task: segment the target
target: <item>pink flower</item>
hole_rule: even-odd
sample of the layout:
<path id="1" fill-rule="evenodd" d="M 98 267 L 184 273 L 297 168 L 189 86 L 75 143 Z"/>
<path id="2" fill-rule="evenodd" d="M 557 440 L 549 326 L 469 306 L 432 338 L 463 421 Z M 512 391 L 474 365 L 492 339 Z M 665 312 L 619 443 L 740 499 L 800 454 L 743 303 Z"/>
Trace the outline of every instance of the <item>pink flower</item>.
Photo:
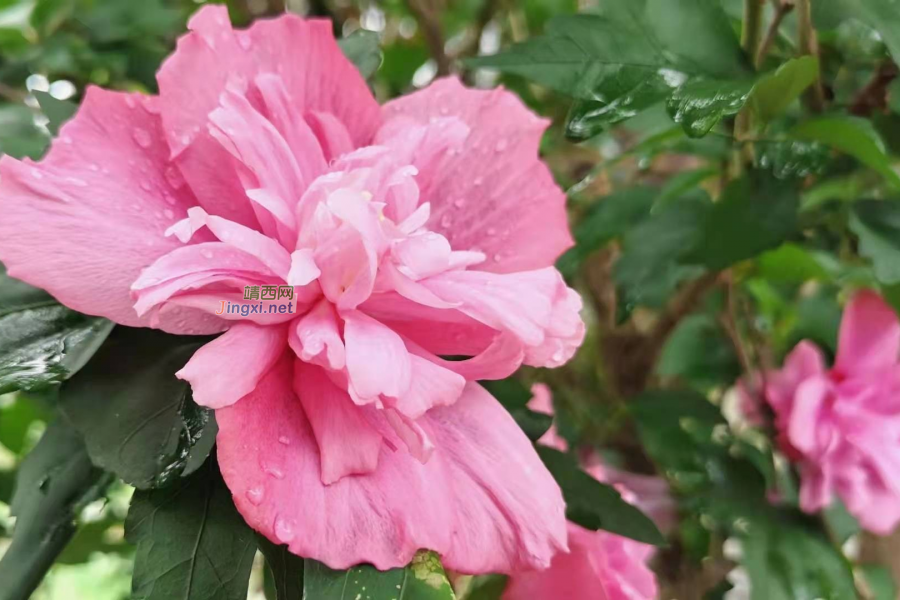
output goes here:
<path id="1" fill-rule="evenodd" d="M 834 367 L 826 370 L 822 353 L 810 341 L 802 341 L 788 356 L 782 369 L 767 376 L 766 397 L 774 412 L 781 445 L 786 454 L 798 464 L 801 478 L 800 505 L 805 512 L 815 512 L 829 505 L 836 493 L 865 529 L 881 534 L 889 534 L 900 520 L 900 365 L 897 360 L 900 349 L 900 324 L 893 310 L 874 292 L 862 291 L 857 294 L 846 308 L 841 325 L 837 355 Z"/>
<path id="2" fill-rule="evenodd" d="M 659 595 L 655 576 L 647 564 L 656 549 L 652 546 L 603 531 L 590 531 L 570 522 L 568 526 L 569 552 L 557 554 L 547 570 L 526 570 L 512 574 L 503 595 L 503 600 L 555 600 L 564 598 L 568 600 L 652 600 Z M 674 516 L 674 507 L 665 482 L 659 478 L 629 474 L 609 468 L 601 463 L 598 456 L 592 455 L 585 470 L 599 481 L 613 483 L 627 501 L 643 508 L 642 499 L 618 480 L 628 479 L 649 491 L 649 496 L 644 501 L 655 506 L 663 495 L 667 501 L 667 507 L 657 515 L 666 520 Z M 532 389 L 534 395 L 529 405 L 532 410 L 546 414 L 553 414 L 552 399 L 549 388 L 543 384 L 535 384 Z M 564 451 L 568 445 L 552 427 L 538 442 Z"/>
<path id="3" fill-rule="evenodd" d="M 0 256 L 14 276 L 46 289 L 69 307 L 126 325 L 157 327 L 176 334 L 225 333 L 199 350 L 177 376 L 190 382 L 197 403 L 217 409 L 219 464 L 239 510 L 254 528 L 298 554 L 341 568 L 367 561 L 382 569 L 406 564 L 420 547 L 440 552 L 448 568 L 469 573 L 542 567 L 567 543 L 560 490 L 508 413 L 473 380 L 506 377 L 520 365 L 557 366 L 569 359 L 582 340 L 581 301 L 551 265 L 572 242 L 566 225 L 565 198 L 536 154 L 547 122 L 534 116 L 510 92 L 469 90 L 451 78 L 380 108 L 331 35 L 331 23 L 285 16 L 232 31 L 224 6 L 201 8 L 159 73 L 159 97 L 89 89 L 80 110 L 39 165 L 4 158 L 0 164 Z M 256 306 L 241 295 L 246 286 L 293 285 L 292 313 L 217 314 L 224 300 Z M 448 355 L 472 357 L 462 361 L 443 360 Z"/>

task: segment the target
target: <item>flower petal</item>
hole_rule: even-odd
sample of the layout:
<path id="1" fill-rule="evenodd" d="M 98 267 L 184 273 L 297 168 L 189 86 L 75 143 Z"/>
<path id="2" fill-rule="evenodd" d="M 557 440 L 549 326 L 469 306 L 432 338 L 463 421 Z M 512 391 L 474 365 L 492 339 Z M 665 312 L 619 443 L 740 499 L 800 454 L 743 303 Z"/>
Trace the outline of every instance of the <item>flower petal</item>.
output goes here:
<path id="1" fill-rule="evenodd" d="M 841 324 L 835 369 L 843 375 L 884 369 L 896 364 L 900 350 L 900 322 L 893 310 L 874 291 L 864 290 L 856 294 L 845 309 Z"/>
<path id="2" fill-rule="evenodd" d="M 164 231 L 197 202 L 189 189 L 183 186 L 176 169 L 170 162 L 154 98 L 141 95 L 110 92 L 91 87 L 74 119 L 64 125 L 49 154 L 38 164 L 3 157 L 0 165 L 0 257 L 11 275 L 50 292 L 65 305 L 84 313 L 102 316 L 127 326 L 149 326 L 151 317 L 139 317 L 134 310 L 129 288 L 145 266 L 182 244 L 164 236 Z M 159 323 L 162 328 L 175 333 L 221 331 L 223 321 L 194 311 L 175 310 Z"/>
<path id="3" fill-rule="evenodd" d="M 194 401 L 201 406 L 216 409 L 231 405 L 255 389 L 258 383 L 284 352 L 287 340 L 287 326 L 261 326 L 248 322 L 238 322 L 219 337 L 203 346 L 197 351 L 183 368 L 176 373 L 177 377 L 190 382 Z"/>
<path id="4" fill-rule="evenodd" d="M 410 356 L 401 337 L 383 324 L 359 311 L 349 311 L 342 314 L 344 321 L 344 339 L 346 347 L 346 361 L 352 397 L 360 399 L 362 403 L 375 399 L 382 395 L 392 398 L 399 398 L 409 392 L 412 368 Z"/>
<path id="5" fill-rule="evenodd" d="M 564 194 L 538 156 L 539 143 L 548 122 L 533 115 L 514 94 L 501 89 L 490 91 L 467 89 L 455 78 L 446 78 L 435 82 L 426 89 L 392 101 L 384 106 L 385 129 L 395 129 L 390 120 L 415 118 L 421 125 L 445 117 L 458 117 L 469 127 L 470 133 L 461 150 L 445 153 L 417 177 L 423 197 L 432 204 L 429 228 L 446 236 L 456 250 L 480 250 L 489 258 L 479 269 L 498 272 L 510 272 L 535 269 L 552 265 L 558 256 L 573 244 L 568 228 Z"/>
<path id="6" fill-rule="evenodd" d="M 377 468 L 369 474 L 345 477 L 328 486 L 322 484 L 319 450 L 309 423 L 292 390 L 291 362 L 285 360 L 270 371 L 255 391 L 232 406 L 218 411 L 218 456 L 223 475 L 233 493 L 236 505 L 250 525 L 278 543 L 287 544 L 293 553 L 325 562 L 329 567 L 342 569 L 364 562 L 385 569 L 406 565 L 420 547 L 438 551 L 446 568 L 468 573 L 499 572 L 546 567 L 555 553 L 565 547 L 564 504 L 558 488 L 526 438 L 503 408 L 479 386 L 470 383 L 454 406 L 434 409 L 419 421 L 435 444 L 431 458 L 424 465 L 405 451 L 382 447 Z"/>

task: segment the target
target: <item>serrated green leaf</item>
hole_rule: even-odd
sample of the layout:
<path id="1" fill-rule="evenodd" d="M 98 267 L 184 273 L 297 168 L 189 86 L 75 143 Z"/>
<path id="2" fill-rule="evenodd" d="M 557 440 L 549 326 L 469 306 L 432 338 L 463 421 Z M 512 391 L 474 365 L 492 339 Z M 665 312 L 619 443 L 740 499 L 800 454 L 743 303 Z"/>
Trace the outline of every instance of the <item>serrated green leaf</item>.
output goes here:
<path id="1" fill-rule="evenodd" d="M 83 315 L 65 308 L 44 292 L 7 276 L 5 270 L 0 265 L 0 394 L 17 390 L 34 391 L 64 381 L 80 369 L 93 354 L 112 329 L 112 323 L 105 319 Z"/>
<path id="2" fill-rule="evenodd" d="M 881 282 L 887 284 L 900 283 L 900 202 L 894 201 L 865 200 L 854 203 L 850 217 L 850 228 L 859 237 L 859 253 L 872 261 L 876 277 Z"/>
<path id="3" fill-rule="evenodd" d="M 776 247 L 796 230 L 799 201 L 799 195 L 794 186 L 759 173 L 752 173 L 730 183 L 722 193 L 722 198 L 715 204 L 703 226 L 697 243 L 688 259 L 714 270 L 723 269 L 735 263 L 752 257 L 768 249 Z"/>
<path id="4" fill-rule="evenodd" d="M 679 87 L 671 96 L 667 102 L 667 110 L 674 121 L 682 125 L 688 135 L 692 137 L 704 137 L 723 117 L 737 114 L 750 96 L 754 84 L 752 80 L 735 81 L 694 79 Z"/>
<path id="5" fill-rule="evenodd" d="M 796 139 L 821 143 L 854 157 L 864 164 L 881 173 L 893 187 L 900 187 L 900 176 L 894 171 L 883 142 L 870 122 L 861 118 L 845 116 L 825 116 L 807 120 L 796 125 L 788 131 L 788 135 Z"/>
<path id="6" fill-rule="evenodd" d="M 104 473 L 92 465 L 79 434 L 62 421 L 57 421 L 49 426 L 38 444 L 24 460 L 17 474 L 16 487 L 11 504 L 11 512 L 17 519 L 11 544 L 0 560 L 0 600 L 27 600 L 38 585 L 46 572 L 75 533 L 75 518 L 83 507 L 101 496 L 109 481 Z"/>
<path id="7" fill-rule="evenodd" d="M 125 525 L 126 539 L 136 546 L 132 600 L 246 600 L 251 567 L 257 546 L 254 534 L 233 505 L 231 493 L 222 480 L 216 461 L 211 458 L 193 475 L 167 488 L 135 492 Z"/>
<path id="8" fill-rule="evenodd" d="M 595 530 L 601 529 L 648 544 L 664 545 L 666 541 L 653 522 L 636 507 L 622 499 L 618 491 L 613 487 L 602 483 L 584 471 L 573 458 L 555 449 L 542 446 L 536 446 L 538 454 L 561 488 L 566 504 L 566 515 L 569 520 L 588 529 Z"/>
<path id="9" fill-rule="evenodd" d="M 77 104 L 68 101 L 58 100 L 46 92 L 38 91 L 33 92 L 44 114 L 48 119 L 47 126 L 52 135 L 56 136 L 59 132 L 59 128 L 68 120 L 73 117 L 78 108 Z"/>
<path id="10" fill-rule="evenodd" d="M 204 342 L 205 338 L 169 335 L 155 330 L 118 327 L 84 369 L 64 385 L 61 391 L 61 410 L 84 436 L 90 456 L 96 464 L 115 473 L 128 483 L 142 489 L 166 484 L 184 472 L 193 451 L 199 455 L 194 460 L 201 460 L 211 448 L 212 439 L 201 434 L 209 422 L 209 413 L 192 402 L 188 383 L 176 378 L 175 374 Z M 205 437 L 207 443 L 198 444 Z"/>
<path id="11" fill-rule="evenodd" d="M 380 571 L 369 565 L 359 565 L 344 571 L 333 570 L 319 562 L 309 559 L 305 560 L 304 585 L 304 598 L 320 600 L 454 600 L 455 596 L 438 557 L 433 552 L 421 551 L 415 555 L 411 564 L 404 568 Z"/>

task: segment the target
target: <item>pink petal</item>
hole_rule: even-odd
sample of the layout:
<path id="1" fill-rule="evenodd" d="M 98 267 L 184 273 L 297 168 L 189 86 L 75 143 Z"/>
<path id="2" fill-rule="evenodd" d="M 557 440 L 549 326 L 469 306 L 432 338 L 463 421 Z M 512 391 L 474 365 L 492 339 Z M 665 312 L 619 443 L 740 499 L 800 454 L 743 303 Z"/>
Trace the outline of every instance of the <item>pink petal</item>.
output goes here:
<path id="1" fill-rule="evenodd" d="M 321 459 L 321 484 L 329 485 L 349 475 L 368 474 L 376 469 L 383 437 L 369 425 L 362 413 L 344 392 L 331 383 L 319 367 L 296 361 L 295 366 L 294 389 L 299 398 L 314 435 Z"/>
<path id="2" fill-rule="evenodd" d="M 417 419 L 435 406 L 447 406 L 453 404 L 460 396 L 467 380 L 451 370 L 442 367 L 424 358 L 410 354 L 411 376 L 410 386 L 407 392 L 400 397 L 393 403 L 393 407 L 407 417 Z"/>
<path id="3" fill-rule="evenodd" d="M 804 381 L 815 376 L 822 375 L 825 371 L 825 366 L 821 351 L 810 341 L 804 340 L 797 344 L 785 360 L 783 368 L 779 371 L 767 374 L 766 381 L 766 395 L 769 402 L 777 412 L 788 409 L 791 405 L 798 386 Z"/>
<path id="4" fill-rule="evenodd" d="M 0 258 L 7 265 L 10 275 L 45 289 L 69 307 L 87 314 L 103 316 L 126 326 L 148 326 L 150 319 L 137 317 L 129 289 L 144 267 L 182 244 L 164 236 L 164 231 L 197 202 L 189 190 L 178 182 L 177 170 L 170 162 L 154 97 L 112 92 L 90 87 L 75 118 L 66 123 L 48 155 L 38 165 L 5 157 L 0 162 Z M 224 328 L 221 320 L 192 311 L 171 311 L 159 326 L 171 332 L 215 332 Z"/>
<path id="5" fill-rule="evenodd" d="M 322 561 L 334 569 L 366 562 L 382 570 L 407 564 L 419 548 L 431 548 L 441 555 L 445 567 L 467 573 L 500 572 L 548 566 L 553 555 L 565 546 L 564 506 L 559 489 L 516 424 L 495 400 L 477 385 L 471 384 L 453 406 L 434 409 L 420 420 L 435 446 L 431 458 L 424 465 L 406 452 L 382 447 L 377 468 L 368 474 L 343 478 L 328 486 L 322 484 L 320 453 L 309 424 L 292 390 L 291 361 L 283 360 L 262 380 L 256 391 L 230 407 L 217 411 L 219 463 L 237 506 L 249 524 L 277 543 L 288 544 L 291 552 Z"/>
<path id="6" fill-rule="evenodd" d="M 259 382 L 284 352 L 287 339 L 287 326 L 261 326 L 248 322 L 239 322 L 231 327 L 224 334 L 200 348 L 183 368 L 176 373 L 177 377 L 190 382 L 194 401 L 201 406 L 216 409 L 231 405 L 254 390 Z"/>
<path id="7" fill-rule="evenodd" d="M 261 74 L 275 74 L 282 79 L 292 110 L 303 114 L 315 110 L 332 115 L 349 133 L 355 146 L 363 145 L 370 140 L 380 119 L 379 108 L 355 67 L 346 59 L 334 40 L 330 21 L 304 19 L 288 14 L 269 20 L 258 20 L 246 31 L 231 30 L 226 8 L 222 6 L 203 6 L 189 21 L 191 32 L 179 39 L 175 53 L 166 60 L 157 76 L 160 88 L 162 115 L 171 147 L 187 180 L 208 212 L 251 226 L 256 222 L 249 203 L 235 201 L 242 197 L 243 189 L 236 172 L 228 166 L 231 161 L 227 153 L 207 132 L 207 116 L 219 105 L 219 97 L 230 80 L 252 82 Z"/>
<path id="8" fill-rule="evenodd" d="M 382 395 L 393 398 L 400 398 L 408 392 L 410 387 L 412 367 L 410 356 L 400 336 L 376 320 L 358 311 L 349 311 L 343 314 L 347 369 L 353 396 L 365 403 Z"/>
<path id="9" fill-rule="evenodd" d="M 849 375 L 853 373 L 885 369 L 897 363 L 900 346 L 900 323 L 894 311 L 874 291 L 864 290 L 857 293 L 845 309 L 841 324 L 835 369 L 844 375 Z"/>
<path id="10" fill-rule="evenodd" d="M 336 314 L 331 304 L 324 300 L 315 305 L 317 306 L 297 321 L 291 330 L 289 339 L 291 347 L 299 358 L 304 361 L 313 363 L 334 370 L 342 370 L 345 365 L 345 350 L 340 331 L 340 325 Z"/>
<path id="11" fill-rule="evenodd" d="M 467 89 L 454 77 L 435 82 L 426 89 L 392 101 L 384 106 L 385 128 L 396 128 L 390 120 L 413 118 L 421 124 L 429 123 L 432 118 L 455 117 L 462 120 L 471 130 L 460 152 L 445 153 L 418 177 L 422 197 L 432 203 L 430 229 L 446 236 L 456 250 L 480 250 L 489 258 L 481 269 L 498 272 L 510 272 L 535 269 L 552 265 L 558 256 L 573 243 L 568 228 L 564 194 L 554 182 L 549 170 L 538 158 L 539 142 L 548 122 L 533 115 L 514 94 L 501 89 L 490 91 Z"/>
<path id="12" fill-rule="evenodd" d="M 831 385 L 825 378 L 815 377 L 806 380 L 798 387 L 790 413 L 787 429 L 788 438 L 794 448 L 808 455 L 820 455 L 828 449 L 820 443 L 830 432 L 836 428 L 835 424 L 829 421 L 826 404 L 829 397 L 833 392 Z"/>

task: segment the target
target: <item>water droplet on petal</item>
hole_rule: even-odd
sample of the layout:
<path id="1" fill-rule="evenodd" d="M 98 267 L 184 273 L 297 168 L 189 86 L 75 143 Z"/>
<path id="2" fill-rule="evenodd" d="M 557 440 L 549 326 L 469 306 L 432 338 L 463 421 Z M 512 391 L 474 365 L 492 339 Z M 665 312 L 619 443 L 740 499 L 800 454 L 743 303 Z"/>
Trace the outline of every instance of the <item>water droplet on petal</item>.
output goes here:
<path id="1" fill-rule="evenodd" d="M 126 95 L 125 98 L 125 102 L 128 107 L 128 108 L 134 109 L 136 105 L 134 98 L 130 95 Z"/>
<path id="2" fill-rule="evenodd" d="M 202 249 L 200 253 L 202 257 L 209 259 L 213 258 L 213 253 L 208 249 Z"/>
<path id="3" fill-rule="evenodd" d="M 483 181 L 483 179 L 482 177 L 478 177 L 474 179 L 473 184 L 475 187 L 482 185 Z"/>
<path id="4" fill-rule="evenodd" d="M 43 179 L 43 174 L 36 168 L 32 168 L 30 172 L 32 177 L 37 180 L 39 180 Z"/>
<path id="5" fill-rule="evenodd" d="M 277 517 L 275 523 L 275 535 L 278 540 L 283 543 L 288 543 L 294 539 L 294 526 L 291 521 L 282 517 Z"/>
<path id="6" fill-rule="evenodd" d="M 501 139 L 496 143 L 495 147 L 495 151 L 499 153 L 504 151 L 507 148 L 508 144 L 507 140 L 503 139 Z"/>
<path id="7" fill-rule="evenodd" d="M 453 202 L 454 206 L 458 208 L 462 208 L 465 204 L 465 200 L 462 198 L 458 198 Z"/>
<path id="8" fill-rule="evenodd" d="M 263 486 L 257 486 L 247 490 L 246 495 L 247 499 L 255 506 L 259 506 L 264 498 L 265 492 Z"/>
<path id="9" fill-rule="evenodd" d="M 140 186 L 144 191 L 148 191 L 148 192 L 152 190 L 152 186 L 147 180 L 141 182 Z"/>
<path id="10" fill-rule="evenodd" d="M 171 205 L 175 205 L 177 201 L 174 197 L 169 194 L 164 194 L 164 197 L 165 201 Z"/>
<path id="11" fill-rule="evenodd" d="M 152 141 L 149 132 L 141 128 L 135 128 L 133 132 L 133 137 L 136 143 L 142 148 L 148 148 L 151 144 Z"/>
<path id="12" fill-rule="evenodd" d="M 488 228 L 486 232 L 488 234 L 486 235 L 492 236 L 496 235 L 497 232 L 495 228 Z"/>
<path id="13" fill-rule="evenodd" d="M 245 51 L 250 49 L 252 41 L 249 35 L 245 33 L 237 33 L 237 40 L 240 47 Z"/>
<path id="14" fill-rule="evenodd" d="M 88 166 L 88 167 L 91 171 L 96 172 L 100 170 L 100 169 L 99 165 L 93 163 Z"/>
<path id="15" fill-rule="evenodd" d="M 73 177 L 67 177 L 66 182 L 70 183 L 73 185 L 80 187 L 85 187 L 88 185 L 87 182 L 81 179 Z"/>
<path id="16" fill-rule="evenodd" d="M 175 217 L 174 213 L 175 212 L 170 209 L 164 209 L 163 213 L 167 219 L 171 219 Z"/>
<path id="17" fill-rule="evenodd" d="M 452 224 L 452 219 L 449 214 L 445 214 L 441 219 L 440 221 L 440 225 L 445 228 L 449 228 Z"/>
<path id="18" fill-rule="evenodd" d="M 170 165 L 165 171 L 164 175 L 167 182 L 173 189 L 177 190 L 184 186 L 185 181 L 179 169 L 173 165 Z"/>
<path id="19" fill-rule="evenodd" d="M 272 466 L 267 466 L 264 470 L 267 474 L 278 480 L 284 479 L 284 473 L 278 467 Z"/>
<path id="20" fill-rule="evenodd" d="M 278 438 L 278 442 L 283 445 L 286 445 L 284 446 L 290 445 L 291 441 L 287 436 L 281 436 Z"/>
<path id="21" fill-rule="evenodd" d="M 72 138 L 69 136 L 63 136 L 61 139 L 63 143 L 67 145 L 71 145 L 72 143 Z"/>

